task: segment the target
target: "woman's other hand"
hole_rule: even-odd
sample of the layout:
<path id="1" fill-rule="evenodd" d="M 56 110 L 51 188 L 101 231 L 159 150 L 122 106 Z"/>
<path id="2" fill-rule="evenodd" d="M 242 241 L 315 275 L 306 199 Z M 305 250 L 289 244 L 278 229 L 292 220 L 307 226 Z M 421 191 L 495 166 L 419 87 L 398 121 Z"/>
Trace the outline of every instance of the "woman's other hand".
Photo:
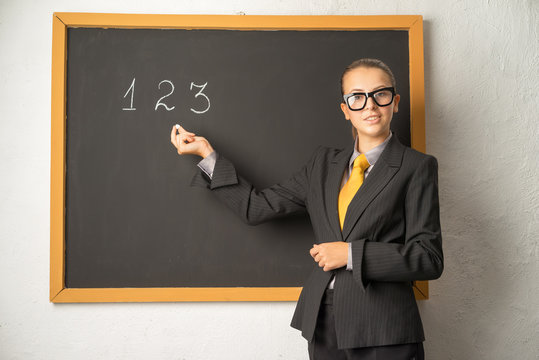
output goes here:
<path id="1" fill-rule="evenodd" d="M 179 155 L 189 154 L 198 155 L 204 158 L 211 154 L 214 150 L 208 140 L 204 138 L 186 130 L 182 127 L 178 125 L 173 125 L 171 133 L 171 142 L 175 147 Z"/>
<path id="2" fill-rule="evenodd" d="M 328 271 L 343 267 L 347 265 L 348 257 L 348 243 L 341 241 L 336 242 L 332 242 L 319 244 L 314 244 L 310 250 L 310 254 L 313 258 L 324 271 Z"/>

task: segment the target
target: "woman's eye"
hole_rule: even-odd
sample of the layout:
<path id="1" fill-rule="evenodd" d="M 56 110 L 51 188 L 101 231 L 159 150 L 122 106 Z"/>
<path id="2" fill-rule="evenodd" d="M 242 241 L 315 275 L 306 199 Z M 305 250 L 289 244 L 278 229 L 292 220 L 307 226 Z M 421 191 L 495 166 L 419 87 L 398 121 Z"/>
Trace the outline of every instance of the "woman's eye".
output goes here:
<path id="1" fill-rule="evenodd" d="M 383 91 L 379 92 L 375 94 L 373 95 L 378 98 L 382 98 L 390 96 L 390 92 L 388 91 Z"/>
<path id="2" fill-rule="evenodd" d="M 353 98 L 354 103 L 356 101 L 360 101 L 362 100 L 364 96 L 362 95 L 354 95 Z"/>

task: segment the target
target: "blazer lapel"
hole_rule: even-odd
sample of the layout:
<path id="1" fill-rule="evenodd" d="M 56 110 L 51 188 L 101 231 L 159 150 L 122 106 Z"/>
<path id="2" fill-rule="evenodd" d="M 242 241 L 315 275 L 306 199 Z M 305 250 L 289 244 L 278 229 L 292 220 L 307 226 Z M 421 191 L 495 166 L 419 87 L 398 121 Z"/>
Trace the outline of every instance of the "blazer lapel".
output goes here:
<path id="1" fill-rule="evenodd" d="M 400 167 L 404 150 L 404 146 L 398 141 L 395 132 L 386 146 L 380 157 L 355 195 L 350 204 L 347 211 L 343 227 L 342 236 L 345 241 L 350 234 L 356 223 L 372 200 L 376 197 L 398 171 Z"/>
<path id="2" fill-rule="evenodd" d="M 327 200 L 326 209 L 331 228 L 334 232 L 336 239 L 343 240 L 340 225 L 338 210 L 338 198 L 342 179 L 344 172 L 348 165 L 351 155 L 352 155 L 354 142 L 353 142 L 339 153 L 335 157 L 329 165 L 328 170 L 328 179 L 327 186 L 325 190 L 325 195 Z"/>

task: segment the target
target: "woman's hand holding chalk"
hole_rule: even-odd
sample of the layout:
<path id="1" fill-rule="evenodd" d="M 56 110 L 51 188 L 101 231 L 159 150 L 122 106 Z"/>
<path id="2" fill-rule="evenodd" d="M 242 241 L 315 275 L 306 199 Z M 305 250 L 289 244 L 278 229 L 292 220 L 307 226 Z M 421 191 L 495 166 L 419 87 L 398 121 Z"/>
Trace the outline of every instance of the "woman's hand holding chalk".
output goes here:
<path id="1" fill-rule="evenodd" d="M 196 134 L 186 130 L 178 124 L 177 124 L 172 127 L 171 136 L 171 143 L 176 147 L 178 154 L 182 155 L 187 154 L 194 154 L 203 157 L 207 156 L 214 151 L 210 144 L 204 137 L 196 136 Z"/>

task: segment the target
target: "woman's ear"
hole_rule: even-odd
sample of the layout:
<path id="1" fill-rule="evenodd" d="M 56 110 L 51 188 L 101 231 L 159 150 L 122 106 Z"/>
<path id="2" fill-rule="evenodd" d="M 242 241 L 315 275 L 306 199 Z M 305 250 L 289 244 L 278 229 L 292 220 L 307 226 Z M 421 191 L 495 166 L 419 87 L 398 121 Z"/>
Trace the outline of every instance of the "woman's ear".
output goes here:
<path id="1" fill-rule="evenodd" d="M 348 109 L 346 105 L 346 104 L 341 102 L 340 106 L 342 111 L 344 115 L 346 120 L 350 120 L 350 118 L 348 114 Z"/>
<path id="2" fill-rule="evenodd" d="M 398 106 L 400 99 L 400 95 L 396 94 L 394 100 L 394 104 L 393 113 L 397 113 L 398 111 Z"/>

